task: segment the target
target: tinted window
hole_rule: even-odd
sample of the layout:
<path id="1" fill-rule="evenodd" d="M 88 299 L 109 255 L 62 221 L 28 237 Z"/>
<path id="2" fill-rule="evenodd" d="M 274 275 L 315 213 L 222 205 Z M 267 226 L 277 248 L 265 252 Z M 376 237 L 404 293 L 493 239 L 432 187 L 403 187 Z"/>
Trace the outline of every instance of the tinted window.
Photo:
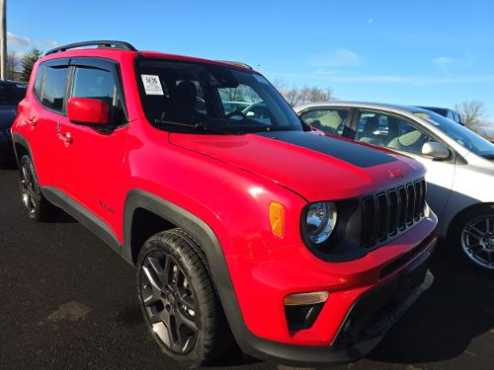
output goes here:
<path id="1" fill-rule="evenodd" d="M 67 67 L 54 67 L 46 66 L 44 72 L 41 76 L 41 80 L 37 90 L 41 90 L 40 99 L 42 104 L 56 111 L 63 111 L 64 106 L 65 92 L 67 80 Z"/>
<path id="2" fill-rule="evenodd" d="M 111 119 L 113 123 L 121 123 L 125 121 L 124 117 L 123 100 L 116 82 L 114 74 L 110 71 L 94 68 L 77 67 L 75 70 L 72 92 L 71 96 L 75 97 L 100 99 L 106 101 L 111 108 L 110 110 L 112 115 Z"/>
<path id="3" fill-rule="evenodd" d="M 350 114 L 350 110 L 338 109 L 319 109 L 317 110 L 312 110 L 303 114 L 301 117 L 304 122 L 315 128 L 323 131 L 327 133 L 342 135 L 345 127 L 349 124 Z"/>
<path id="4" fill-rule="evenodd" d="M 37 72 L 34 87 L 34 93 L 38 98 L 41 102 L 42 96 L 42 88 L 45 78 L 46 71 L 46 67 L 44 65 L 40 65 L 37 70 Z"/>
<path id="5" fill-rule="evenodd" d="M 395 116 L 382 113 L 361 111 L 360 113 L 355 140 L 367 143 L 416 154 L 421 154 L 423 143 L 434 141 L 432 137 L 423 130 L 414 126 L 405 120 Z"/>

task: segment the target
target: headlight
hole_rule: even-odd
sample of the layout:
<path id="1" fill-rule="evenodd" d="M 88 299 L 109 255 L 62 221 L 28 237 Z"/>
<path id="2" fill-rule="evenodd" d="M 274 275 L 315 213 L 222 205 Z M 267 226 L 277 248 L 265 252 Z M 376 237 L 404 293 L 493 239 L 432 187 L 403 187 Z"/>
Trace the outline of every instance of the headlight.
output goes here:
<path id="1" fill-rule="evenodd" d="M 335 204 L 331 202 L 318 202 L 309 206 L 305 214 L 303 222 L 303 232 L 305 237 L 312 243 L 316 245 L 319 245 L 327 241 L 333 232 L 335 228 L 337 220 L 337 209 Z"/>

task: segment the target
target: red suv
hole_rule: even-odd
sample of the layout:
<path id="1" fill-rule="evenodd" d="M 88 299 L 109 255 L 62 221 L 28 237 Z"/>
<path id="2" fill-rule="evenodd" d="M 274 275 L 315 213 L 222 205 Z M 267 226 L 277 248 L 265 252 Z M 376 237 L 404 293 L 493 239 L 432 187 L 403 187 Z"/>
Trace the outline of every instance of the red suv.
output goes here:
<path id="1" fill-rule="evenodd" d="M 420 164 L 403 156 L 364 145 L 308 133 L 292 109 L 265 77 L 244 64 L 138 51 L 128 43 L 116 41 L 98 41 L 66 45 L 50 51 L 36 63 L 25 99 L 21 102 L 12 133 L 21 175 L 21 195 L 29 217 L 36 221 L 49 220 L 60 207 L 99 236 L 136 269 L 138 300 L 150 331 L 165 353 L 188 366 L 198 366 L 219 357 L 236 341 L 242 350 L 256 357 L 273 358 L 281 362 L 310 364 L 350 361 L 363 356 L 377 344 L 387 330 L 433 281 L 426 265 L 434 247 L 437 219 L 425 203 L 424 169 Z"/>

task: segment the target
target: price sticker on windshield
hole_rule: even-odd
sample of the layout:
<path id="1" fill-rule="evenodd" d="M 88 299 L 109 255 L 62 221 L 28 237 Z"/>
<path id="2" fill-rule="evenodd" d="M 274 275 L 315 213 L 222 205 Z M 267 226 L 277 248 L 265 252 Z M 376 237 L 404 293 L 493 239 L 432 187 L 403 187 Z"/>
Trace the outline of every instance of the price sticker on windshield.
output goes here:
<path id="1" fill-rule="evenodd" d="M 163 96 L 164 94 L 162 86 L 160 80 L 159 76 L 155 75 L 150 75 L 142 74 L 141 77 L 144 87 L 146 95 L 159 95 Z"/>

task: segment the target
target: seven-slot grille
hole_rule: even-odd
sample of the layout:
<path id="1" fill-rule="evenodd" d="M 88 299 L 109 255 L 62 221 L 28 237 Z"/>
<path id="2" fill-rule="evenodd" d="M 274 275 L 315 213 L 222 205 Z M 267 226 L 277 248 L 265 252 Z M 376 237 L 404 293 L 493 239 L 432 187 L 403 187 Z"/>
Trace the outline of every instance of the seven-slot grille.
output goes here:
<path id="1" fill-rule="evenodd" d="M 406 230 L 424 217 L 425 202 L 426 194 L 426 184 L 424 178 L 418 181 L 411 182 L 395 188 L 368 196 L 362 199 L 361 203 L 362 219 L 362 242 L 365 247 L 372 247 L 379 243 L 399 234 Z"/>

